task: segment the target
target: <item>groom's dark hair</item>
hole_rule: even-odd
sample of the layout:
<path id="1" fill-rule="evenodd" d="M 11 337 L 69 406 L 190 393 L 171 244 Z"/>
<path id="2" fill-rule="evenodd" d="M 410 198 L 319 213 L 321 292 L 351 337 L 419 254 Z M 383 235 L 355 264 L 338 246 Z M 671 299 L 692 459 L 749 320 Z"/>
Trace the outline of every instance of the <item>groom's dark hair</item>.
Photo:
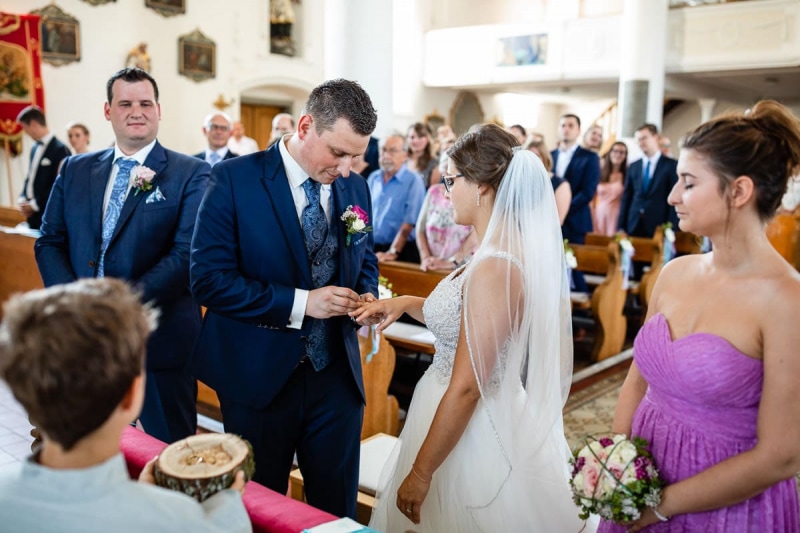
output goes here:
<path id="1" fill-rule="evenodd" d="M 360 135 L 369 135 L 375 130 L 377 119 L 377 114 L 367 93 L 357 82 L 343 79 L 336 79 L 326 81 L 313 89 L 303 109 L 303 114 L 310 114 L 314 120 L 316 133 L 320 134 L 324 131 L 331 130 L 336 122 L 341 118 L 346 119 L 354 131 Z"/>

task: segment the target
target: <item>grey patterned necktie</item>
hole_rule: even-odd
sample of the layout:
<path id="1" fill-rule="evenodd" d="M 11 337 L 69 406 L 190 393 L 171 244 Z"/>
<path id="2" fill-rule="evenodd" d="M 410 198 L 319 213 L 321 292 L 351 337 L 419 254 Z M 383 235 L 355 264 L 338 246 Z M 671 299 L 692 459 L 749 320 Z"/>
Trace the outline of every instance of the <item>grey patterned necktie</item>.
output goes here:
<path id="1" fill-rule="evenodd" d="M 322 286 L 321 280 L 329 278 L 330 268 L 327 262 L 318 260 L 317 255 L 326 240 L 328 232 L 328 225 L 326 216 L 320 202 L 320 194 L 321 184 L 309 178 L 302 185 L 309 203 L 302 212 L 302 224 L 306 249 L 311 266 L 313 284 L 315 289 Z M 319 371 L 326 367 L 329 362 L 327 325 L 325 320 L 313 319 L 307 347 L 309 357 L 315 370 Z"/>
<path id="2" fill-rule="evenodd" d="M 302 213 L 302 225 L 305 237 L 305 244 L 309 259 L 313 260 L 313 257 L 323 244 L 327 236 L 328 226 L 326 217 L 320 202 L 320 194 L 321 184 L 309 178 L 302 185 L 309 203 L 304 209 Z"/>
<path id="3" fill-rule="evenodd" d="M 133 159 L 121 158 L 116 161 L 118 168 L 103 220 L 102 231 L 102 239 L 100 257 L 98 262 L 97 275 L 98 278 L 104 277 L 104 263 L 106 251 L 118 220 L 128 191 L 131 171 L 138 163 Z"/>

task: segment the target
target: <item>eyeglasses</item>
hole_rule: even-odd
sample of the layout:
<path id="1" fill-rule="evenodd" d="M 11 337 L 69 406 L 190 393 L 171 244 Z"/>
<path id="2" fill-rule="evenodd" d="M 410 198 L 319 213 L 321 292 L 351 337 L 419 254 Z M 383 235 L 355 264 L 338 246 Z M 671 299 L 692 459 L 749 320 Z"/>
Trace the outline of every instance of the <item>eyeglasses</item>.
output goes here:
<path id="1" fill-rule="evenodd" d="M 226 125 L 214 124 L 213 123 L 209 125 L 207 129 L 210 130 L 216 130 L 226 132 L 230 130 L 230 127 Z"/>
<path id="2" fill-rule="evenodd" d="M 456 178 L 460 178 L 465 176 L 462 174 L 456 174 L 454 175 L 443 175 L 442 178 L 443 183 L 447 192 L 450 193 L 453 186 Z"/>

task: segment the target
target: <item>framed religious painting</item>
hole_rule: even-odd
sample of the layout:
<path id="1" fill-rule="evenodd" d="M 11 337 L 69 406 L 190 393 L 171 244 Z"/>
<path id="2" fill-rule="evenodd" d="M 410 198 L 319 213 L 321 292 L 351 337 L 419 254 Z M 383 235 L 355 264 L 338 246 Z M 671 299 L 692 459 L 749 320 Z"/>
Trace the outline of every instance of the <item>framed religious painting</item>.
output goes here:
<path id="1" fill-rule="evenodd" d="M 145 0 L 145 7 L 152 9 L 163 16 L 167 17 L 186 13 L 186 0 Z"/>
<path id="2" fill-rule="evenodd" d="M 438 128 L 445 125 L 445 117 L 438 114 L 437 110 L 434 109 L 432 113 L 424 116 L 424 122 L 427 126 L 431 132 L 435 139 L 436 137 Z"/>
<path id="3" fill-rule="evenodd" d="M 45 7 L 30 12 L 40 16 L 41 59 L 50 64 L 57 66 L 80 61 L 80 24 L 77 19 L 61 10 L 54 2 Z"/>
<path id="4" fill-rule="evenodd" d="M 83 1 L 95 6 L 118 1 L 116 0 L 83 0 Z"/>
<path id="5" fill-rule="evenodd" d="M 201 81 L 216 78 L 216 44 L 198 29 L 189 34 L 179 37 L 179 74 L 187 77 L 195 81 Z"/>

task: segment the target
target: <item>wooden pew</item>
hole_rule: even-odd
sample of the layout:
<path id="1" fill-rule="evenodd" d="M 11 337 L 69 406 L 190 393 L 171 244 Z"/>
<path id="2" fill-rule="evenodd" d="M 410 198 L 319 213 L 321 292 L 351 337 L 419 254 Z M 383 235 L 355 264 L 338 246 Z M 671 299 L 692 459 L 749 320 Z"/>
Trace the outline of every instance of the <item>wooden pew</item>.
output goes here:
<path id="1" fill-rule="evenodd" d="M 577 270 L 586 273 L 603 275 L 604 279 L 594 290 L 590 299 L 580 293 L 572 293 L 573 309 L 589 309 L 597 325 L 592 357 L 596 361 L 600 361 L 620 352 L 624 344 L 627 325 L 623 312 L 627 292 L 623 287 L 623 278 L 621 270 L 619 245 L 615 242 L 610 242 L 605 246 L 570 244 L 578 264 Z"/>
<path id="2" fill-rule="evenodd" d="M 769 223 L 766 228 L 766 233 L 770 242 L 779 254 L 797 269 L 800 269 L 800 254 L 798 248 L 798 233 L 800 233 L 800 215 L 797 213 L 782 213 L 775 216 Z"/>
<path id="3" fill-rule="evenodd" d="M 430 271 L 424 272 L 420 270 L 419 264 L 396 261 L 391 261 L 379 264 L 380 275 L 386 278 L 392 285 L 392 291 L 399 295 L 408 295 L 426 298 L 433 290 L 440 281 L 449 275 L 450 271 Z"/>
<path id="4" fill-rule="evenodd" d="M 18 224 L 25 221 L 26 219 L 16 208 L 10 207 L 0 207 L 0 226 L 3 226 L 13 228 Z"/>
<path id="5" fill-rule="evenodd" d="M 648 306 L 655 282 L 663 266 L 664 246 L 664 229 L 658 226 L 652 238 L 628 236 L 634 249 L 632 260 L 650 264 L 649 269 L 642 276 L 640 282 L 629 281 L 629 292 L 637 295 L 644 309 Z M 588 233 L 586 237 L 586 245 L 607 246 L 609 242 L 614 242 L 615 237 L 592 233 Z"/>
<path id="6" fill-rule="evenodd" d="M 0 302 L 4 302 L 13 294 L 43 288 L 43 284 L 35 260 L 33 248 L 36 238 L 26 234 L 21 234 L 8 227 L 0 227 Z M 0 318 L 2 318 L 2 310 L 0 306 Z"/>

